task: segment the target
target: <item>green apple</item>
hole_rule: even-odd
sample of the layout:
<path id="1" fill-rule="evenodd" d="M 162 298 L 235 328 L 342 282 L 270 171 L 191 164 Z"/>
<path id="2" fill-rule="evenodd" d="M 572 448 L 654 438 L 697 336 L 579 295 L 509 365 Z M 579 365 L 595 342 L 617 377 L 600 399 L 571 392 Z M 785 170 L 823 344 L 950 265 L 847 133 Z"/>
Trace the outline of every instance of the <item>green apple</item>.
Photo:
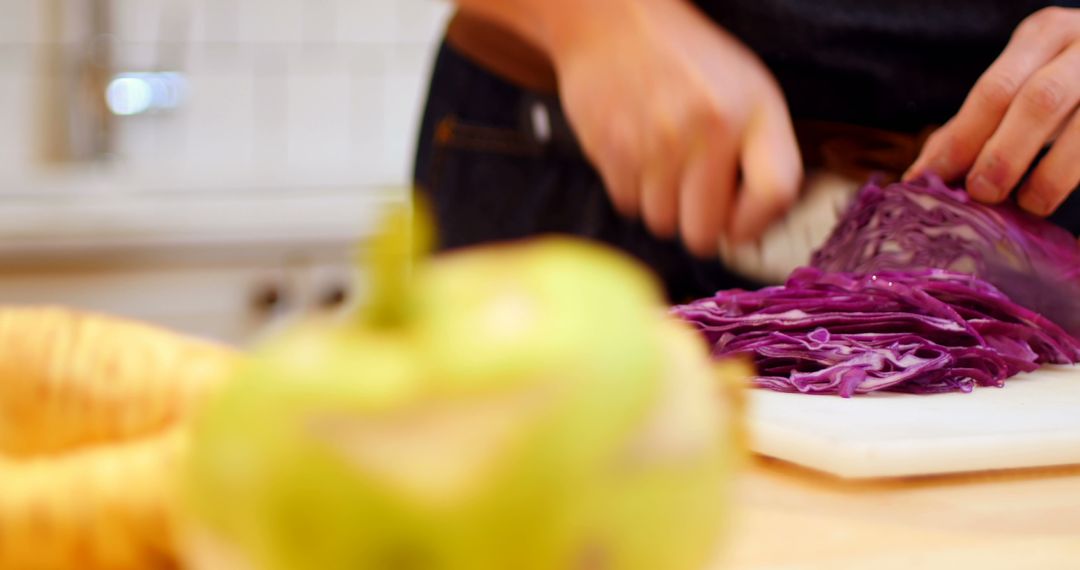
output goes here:
<path id="1" fill-rule="evenodd" d="M 718 375 L 697 335 L 667 317 L 657 288 L 647 272 L 623 256 L 596 245 L 556 237 L 463 251 L 406 267 L 402 238 L 389 231 L 374 264 L 377 272 L 372 303 L 351 324 L 302 326 L 269 343 L 197 419 L 185 480 L 190 562 L 193 568 L 502 570 L 509 569 L 686 569 L 702 567 L 716 547 L 725 516 L 727 483 L 735 454 L 732 411 L 720 392 Z"/>

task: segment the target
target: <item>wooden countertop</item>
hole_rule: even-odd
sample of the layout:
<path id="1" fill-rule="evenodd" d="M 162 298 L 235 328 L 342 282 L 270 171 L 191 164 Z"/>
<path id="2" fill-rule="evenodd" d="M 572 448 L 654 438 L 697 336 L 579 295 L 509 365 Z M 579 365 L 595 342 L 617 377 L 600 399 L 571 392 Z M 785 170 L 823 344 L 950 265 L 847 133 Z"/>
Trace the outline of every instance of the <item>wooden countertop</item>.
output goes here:
<path id="1" fill-rule="evenodd" d="M 844 481 L 774 460 L 755 458 L 747 466 L 737 487 L 735 522 L 719 567 L 731 570 L 765 569 L 770 570 L 932 568 L 976 569 L 981 570 L 1025 568 L 1052 569 L 1080 569 L 1080 467 L 1029 470 L 874 481 Z"/>

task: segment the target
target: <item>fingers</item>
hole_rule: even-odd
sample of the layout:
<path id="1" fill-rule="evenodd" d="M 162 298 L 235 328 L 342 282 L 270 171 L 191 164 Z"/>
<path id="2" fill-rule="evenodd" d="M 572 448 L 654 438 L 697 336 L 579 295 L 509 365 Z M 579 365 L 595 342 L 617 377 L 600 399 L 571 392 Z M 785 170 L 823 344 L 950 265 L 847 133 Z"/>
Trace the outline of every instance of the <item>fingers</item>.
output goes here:
<path id="1" fill-rule="evenodd" d="M 670 239 L 675 237 L 678 227 L 679 203 L 678 178 L 679 168 L 672 166 L 666 166 L 654 165 L 652 172 L 645 175 L 642 193 L 642 216 L 645 223 L 650 232 L 663 239 Z"/>
<path id="2" fill-rule="evenodd" d="M 685 162 L 684 152 L 676 130 L 672 127 L 666 130 L 666 136 L 657 136 L 652 153 L 653 158 L 645 168 L 642 178 L 641 207 L 643 220 L 650 232 L 661 238 L 670 239 L 675 237 L 678 229 L 680 176 Z"/>
<path id="3" fill-rule="evenodd" d="M 1080 186 L 1080 112 L 1075 112 L 1057 139 L 1048 154 L 1043 158 L 1021 190 L 1018 197 L 1021 207 L 1037 215 L 1045 216 L 1053 212 L 1071 192 Z"/>
<path id="4" fill-rule="evenodd" d="M 716 254 L 721 234 L 727 233 L 736 244 L 755 238 L 796 199 L 802 172 L 798 147 L 789 115 L 781 97 L 777 93 L 775 102 L 759 106 L 748 126 L 733 126 L 717 113 L 707 114 L 700 118 L 691 132 L 699 133 L 691 142 L 674 140 L 666 144 L 669 151 L 660 162 L 655 160 L 647 168 L 642 196 L 643 216 L 650 231 L 664 238 L 678 232 L 689 251 L 704 258 Z M 741 165 L 742 187 L 737 192 Z M 675 177 L 681 172 L 681 181 Z"/>
<path id="5" fill-rule="evenodd" d="M 717 252 L 719 236 L 728 222 L 737 181 L 737 151 L 736 140 L 728 134 L 725 125 L 716 125 L 711 129 L 706 129 L 702 144 L 695 145 L 684 168 L 680 189 L 679 207 L 680 229 L 683 242 L 691 253 L 700 257 L 712 256 Z"/>
<path id="6" fill-rule="evenodd" d="M 948 180 L 955 180 L 967 172 L 975 162 L 986 143 L 994 134 L 1020 90 L 1037 71 L 1062 51 L 1075 37 L 1065 26 L 1055 25 L 1053 20 L 1076 15 L 1070 14 L 1062 16 L 1059 10 L 1043 10 L 1028 18 L 1017 30 L 1001 55 L 978 80 L 956 116 L 930 137 L 919 156 L 905 175 L 907 179 L 931 171 Z"/>
<path id="7" fill-rule="evenodd" d="M 790 207 L 796 198 L 800 187 L 802 170 L 799 149 L 786 106 L 781 104 L 760 109 L 744 140 L 742 152 L 742 186 L 739 190 L 731 220 L 729 236 L 737 244 L 756 238 L 779 216 Z"/>
<path id="8" fill-rule="evenodd" d="M 981 150 L 967 179 L 968 192 L 979 201 L 1000 202 L 1017 185 L 1040 151 L 1074 110 L 1080 97 L 1080 44 L 1075 44 L 1036 73 L 1023 85 L 996 131 Z"/>
<path id="9" fill-rule="evenodd" d="M 639 170 L 640 154 L 634 143 L 637 139 L 628 125 L 615 123 L 605 128 L 606 138 L 602 136 L 600 141 L 593 143 L 587 138 L 583 141 L 591 162 L 597 167 L 615 209 L 623 216 L 632 219 L 637 217 L 640 212 L 641 175 Z"/>

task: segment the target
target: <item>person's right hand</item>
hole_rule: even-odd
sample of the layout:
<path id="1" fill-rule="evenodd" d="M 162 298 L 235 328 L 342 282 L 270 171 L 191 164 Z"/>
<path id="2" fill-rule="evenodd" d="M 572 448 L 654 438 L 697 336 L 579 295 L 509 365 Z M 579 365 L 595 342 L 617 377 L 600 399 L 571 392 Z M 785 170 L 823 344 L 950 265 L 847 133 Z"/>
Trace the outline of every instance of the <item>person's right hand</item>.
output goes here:
<path id="1" fill-rule="evenodd" d="M 665 238 L 679 234 L 690 251 L 699 256 L 714 255 L 722 234 L 736 242 L 757 238 L 796 198 L 802 174 L 801 162 L 786 102 L 773 77 L 752 52 L 683 0 L 618 0 L 614 3 L 582 2 L 551 32 L 549 50 L 556 68 L 560 93 L 567 116 L 589 159 L 599 171 L 615 207 L 625 216 L 640 216 L 652 233 Z"/>

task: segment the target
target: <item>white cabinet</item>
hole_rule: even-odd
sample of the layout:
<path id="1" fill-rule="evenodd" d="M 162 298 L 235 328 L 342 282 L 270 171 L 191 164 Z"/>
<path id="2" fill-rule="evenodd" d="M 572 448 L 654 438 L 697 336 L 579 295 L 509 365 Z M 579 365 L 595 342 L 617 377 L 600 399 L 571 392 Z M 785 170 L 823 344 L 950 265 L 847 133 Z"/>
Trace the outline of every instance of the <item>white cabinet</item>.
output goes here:
<path id="1" fill-rule="evenodd" d="M 192 180 L 173 180 L 184 191 L 161 188 L 126 191 L 39 187 L 35 192 L 0 196 L 0 304 L 60 304 L 136 318 L 190 333 L 245 345 L 286 322 L 308 315 L 350 307 L 362 290 L 353 262 L 357 249 L 371 233 L 385 205 L 402 201 L 401 193 L 340 184 L 314 187 L 279 179 L 267 187 L 220 189 Z"/>

